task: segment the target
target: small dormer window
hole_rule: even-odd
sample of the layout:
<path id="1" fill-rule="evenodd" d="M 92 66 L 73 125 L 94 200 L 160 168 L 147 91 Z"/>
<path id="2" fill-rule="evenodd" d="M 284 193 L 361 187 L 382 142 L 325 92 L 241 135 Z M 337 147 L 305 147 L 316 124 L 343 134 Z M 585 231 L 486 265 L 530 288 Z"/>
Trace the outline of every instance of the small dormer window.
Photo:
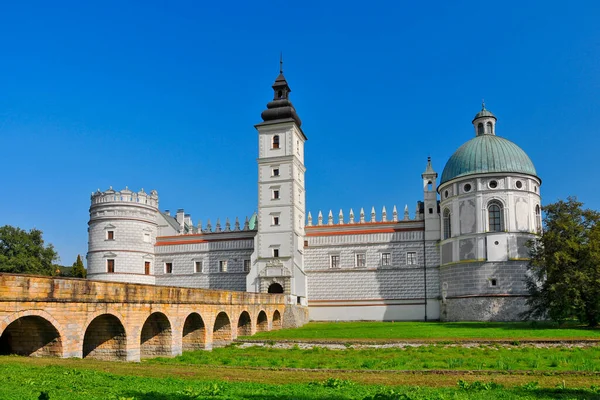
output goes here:
<path id="1" fill-rule="evenodd" d="M 484 133 L 484 127 L 483 123 L 479 123 L 477 127 L 477 131 L 478 135 L 483 135 Z"/>
<path id="2" fill-rule="evenodd" d="M 487 122 L 486 127 L 487 125 L 487 130 L 486 128 L 487 134 L 493 134 L 493 124 L 491 122 Z"/>
<path id="3" fill-rule="evenodd" d="M 272 148 L 275 149 L 279 149 L 279 145 L 280 143 L 279 139 L 279 135 L 274 135 L 272 141 Z"/>

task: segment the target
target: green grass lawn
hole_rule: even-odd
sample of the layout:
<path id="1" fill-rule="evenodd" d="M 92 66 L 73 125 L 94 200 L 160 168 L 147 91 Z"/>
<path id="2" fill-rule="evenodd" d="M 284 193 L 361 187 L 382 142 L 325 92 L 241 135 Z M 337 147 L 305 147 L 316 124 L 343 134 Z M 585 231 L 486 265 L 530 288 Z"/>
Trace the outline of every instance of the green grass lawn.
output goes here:
<path id="1" fill-rule="evenodd" d="M 458 322 L 454 323 L 422 322 L 311 322 L 299 328 L 257 333 L 253 336 L 244 339 L 263 340 L 305 340 L 320 341 L 337 340 L 360 341 L 407 340 L 442 341 L 471 340 L 479 339 L 486 340 L 587 340 L 591 339 L 600 340 L 600 329 L 590 329 L 578 326 L 573 326 L 558 328 L 555 324 L 530 322 L 508 323 Z"/>
<path id="2" fill-rule="evenodd" d="M 275 373 L 271 377 L 272 383 L 243 382 L 239 381 L 197 379 L 169 376 L 164 377 L 144 376 L 149 365 L 137 365 L 133 368 L 124 363 L 114 363 L 114 370 L 110 372 L 99 370 L 97 365 L 80 360 L 75 363 L 70 360 L 60 360 L 54 364 L 46 365 L 42 362 L 27 363 L 16 357 L 0 359 L 1 372 L 0 377 L 0 400 L 28 400 L 37 399 L 43 391 L 49 400 L 182 400 L 205 399 L 253 399 L 340 400 L 344 399 L 383 400 L 411 399 L 415 400 L 438 399 L 583 399 L 599 400 L 600 396 L 598 388 L 594 386 L 580 387 L 571 386 L 564 381 L 553 387 L 543 387 L 533 379 L 516 386 L 505 386 L 494 379 L 477 380 L 452 377 L 454 384 L 450 387 L 434 387 L 412 385 L 408 386 L 387 386 L 368 384 L 361 384 L 343 377 L 330 377 L 303 383 L 278 382 Z M 437 377 L 429 377 L 433 386 Z M 121 371 L 123 364 L 129 373 Z M 72 368 L 73 363 L 80 368 Z M 131 375 L 137 371 L 138 376 Z"/>
<path id="3" fill-rule="evenodd" d="M 149 363 L 247 367 L 290 368 L 357 370 L 457 370 L 542 371 L 575 371 L 600 372 L 600 347 L 570 348 L 565 347 L 537 348 L 530 346 L 516 346 L 482 345 L 467 348 L 462 346 L 450 347 L 439 345 L 427 345 L 418 347 L 363 349 L 350 349 L 336 350 L 319 347 L 308 349 L 301 349 L 296 346 L 290 349 L 285 349 L 257 346 L 241 348 L 234 346 L 214 349 L 210 352 L 203 351 L 187 352 L 177 358 L 161 358 L 143 361 Z"/>

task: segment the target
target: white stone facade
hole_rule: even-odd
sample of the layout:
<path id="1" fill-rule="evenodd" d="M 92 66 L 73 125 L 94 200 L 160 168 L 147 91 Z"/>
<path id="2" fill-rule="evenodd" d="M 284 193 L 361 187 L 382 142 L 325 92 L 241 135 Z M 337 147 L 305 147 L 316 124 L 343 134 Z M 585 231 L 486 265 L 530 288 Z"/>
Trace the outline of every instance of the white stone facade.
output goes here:
<path id="1" fill-rule="evenodd" d="M 264 122 L 258 124 L 258 212 L 249 219 L 193 225 L 191 216 L 180 209 L 175 215 L 159 211 L 157 192 L 108 191 L 92 193 L 89 228 L 88 275 L 90 279 L 146 283 L 174 286 L 260 292 L 284 292 L 290 302 L 308 306 L 311 320 L 515 320 L 524 309 L 526 297 L 525 278 L 528 255 L 526 242 L 541 232 L 540 197 L 540 180 L 535 174 L 511 171 L 467 173 L 438 184 L 438 176 L 429 159 L 422 175 L 423 195 L 412 217 L 407 205 L 400 216 L 395 206 L 390 213 L 384 207 L 378 215 L 375 210 L 344 213 L 319 212 L 315 220 L 306 210 L 306 191 L 304 158 L 306 137 L 288 97 L 290 89 L 281 73 L 274 85 L 274 99 L 263 114 Z M 495 135 L 495 116 L 483 108 L 474 121 L 476 135 Z"/>

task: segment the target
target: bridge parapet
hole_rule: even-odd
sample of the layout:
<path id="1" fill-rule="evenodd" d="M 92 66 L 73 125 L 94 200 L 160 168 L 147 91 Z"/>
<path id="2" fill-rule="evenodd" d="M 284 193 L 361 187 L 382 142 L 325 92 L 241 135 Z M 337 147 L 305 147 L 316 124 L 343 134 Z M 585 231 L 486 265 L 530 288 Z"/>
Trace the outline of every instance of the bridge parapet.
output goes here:
<path id="1" fill-rule="evenodd" d="M 275 305 L 285 303 L 285 294 L 267 294 L 243 292 L 203 289 L 173 287 L 117 282 L 97 281 L 74 278 L 55 278 L 43 276 L 8 274 L 0 273 L 0 301 L 29 301 L 90 303 L 88 302 L 117 303 L 170 304 L 203 304 L 226 305 L 248 305 L 252 304 Z"/>

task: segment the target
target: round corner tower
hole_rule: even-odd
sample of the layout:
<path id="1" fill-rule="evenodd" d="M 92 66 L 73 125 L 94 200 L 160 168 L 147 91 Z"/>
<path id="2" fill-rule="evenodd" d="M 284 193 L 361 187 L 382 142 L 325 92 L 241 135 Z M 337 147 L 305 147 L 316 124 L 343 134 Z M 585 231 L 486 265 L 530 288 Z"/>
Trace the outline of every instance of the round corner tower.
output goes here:
<path id="1" fill-rule="evenodd" d="M 148 195 L 143 189 L 136 193 L 131 191 L 127 188 L 121 191 L 115 191 L 111 188 L 103 193 L 99 190 L 91 195 L 90 217 L 88 229 L 89 237 L 87 259 L 88 279 L 151 284 L 155 284 L 154 269 L 154 245 L 157 237 L 158 195 L 154 190 Z"/>
<path id="2" fill-rule="evenodd" d="M 526 310 L 527 289 L 525 284 L 529 257 L 527 242 L 541 232 L 541 216 L 540 179 L 531 160 L 521 148 L 512 142 L 496 135 L 496 117 L 483 106 L 472 122 L 476 136 L 461 146 L 449 159 L 443 171 L 438 191 L 441 197 L 440 288 L 442 295 L 441 319 L 446 321 L 471 320 L 506 321 L 521 319 L 519 314 Z"/>

